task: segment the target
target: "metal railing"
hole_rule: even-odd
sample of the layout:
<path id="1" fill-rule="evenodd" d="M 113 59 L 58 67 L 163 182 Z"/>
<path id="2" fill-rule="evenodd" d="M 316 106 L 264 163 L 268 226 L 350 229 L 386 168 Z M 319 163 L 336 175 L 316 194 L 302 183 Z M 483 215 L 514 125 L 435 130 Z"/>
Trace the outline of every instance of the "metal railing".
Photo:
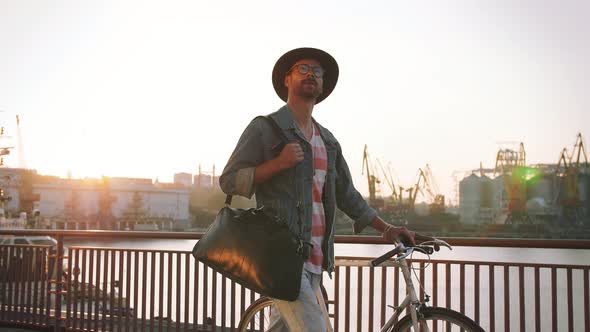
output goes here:
<path id="1" fill-rule="evenodd" d="M 59 241 L 55 250 L 45 246 L 0 245 L 0 323 L 68 331 L 202 331 L 231 331 L 238 324 L 241 314 L 258 295 L 225 278 L 198 262 L 186 251 L 83 247 L 70 246 L 64 256 L 63 237 L 74 236 L 121 238 L 198 239 L 202 234 L 182 233 L 84 231 L 9 231 L 1 230 L 0 234 L 37 235 L 51 235 Z M 430 295 L 430 305 L 450 307 L 475 319 L 488 331 L 501 330 L 551 330 L 588 331 L 590 314 L 588 283 L 590 266 L 437 260 L 413 260 L 412 264 L 420 281 L 420 298 Z M 396 268 L 391 266 L 369 267 L 365 257 L 339 257 L 333 280 L 325 278 L 324 283 L 328 291 L 330 314 L 336 331 L 376 331 L 392 311 L 387 306 L 397 303 L 405 288 Z M 590 249 L 590 241 L 572 240 L 446 239 L 454 245 L 513 247 L 571 248 Z M 337 237 L 337 243 L 384 244 L 379 237 Z"/>
<path id="2" fill-rule="evenodd" d="M 9 245 L 0 245 L 0 252 L 0 322 L 16 322 L 27 321 L 28 325 L 47 326 L 50 313 L 50 289 L 49 285 L 51 270 L 47 264 L 50 248 L 46 246 Z"/>
<path id="3" fill-rule="evenodd" d="M 576 265 L 537 264 L 437 260 L 412 260 L 412 265 L 420 283 L 419 298 L 423 301 L 428 294 L 430 305 L 451 308 L 472 318 L 487 331 L 589 331 L 589 293 L 588 286 L 590 266 Z M 334 282 L 334 302 L 329 302 L 334 306 L 331 310 L 335 331 L 374 331 L 383 325 L 392 312 L 387 310 L 387 305 L 396 304 L 404 297 L 405 285 L 398 268 L 390 265 L 370 267 L 368 263 L 373 258 L 339 257 Z"/>

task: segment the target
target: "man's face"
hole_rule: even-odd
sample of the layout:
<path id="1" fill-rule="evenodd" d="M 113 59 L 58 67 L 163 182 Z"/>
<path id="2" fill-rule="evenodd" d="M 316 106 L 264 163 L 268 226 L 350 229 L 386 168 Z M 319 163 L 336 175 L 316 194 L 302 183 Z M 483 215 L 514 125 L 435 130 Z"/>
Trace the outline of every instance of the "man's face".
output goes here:
<path id="1" fill-rule="evenodd" d="M 323 73 L 323 69 L 318 61 L 311 59 L 304 59 L 296 62 L 292 67 L 285 77 L 284 83 L 289 92 L 289 96 L 294 95 L 306 99 L 317 99 L 321 94 L 323 90 L 323 75 L 318 75 L 320 72 Z"/>

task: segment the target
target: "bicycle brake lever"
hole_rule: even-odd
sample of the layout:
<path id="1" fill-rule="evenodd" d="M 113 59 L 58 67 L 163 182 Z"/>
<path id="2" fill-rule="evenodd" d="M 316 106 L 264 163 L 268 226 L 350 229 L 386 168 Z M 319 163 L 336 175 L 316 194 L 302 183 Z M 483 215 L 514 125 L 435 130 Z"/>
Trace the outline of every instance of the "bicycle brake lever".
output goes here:
<path id="1" fill-rule="evenodd" d="M 446 242 L 442 240 L 438 239 L 432 239 L 434 240 L 422 242 L 421 245 L 428 246 L 432 246 L 434 247 L 434 251 L 439 251 L 441 246 L 443 246 L 449 249 L 450 250 L 452 250 L 452 247 Z"/>
<path id="2" fill-rule="evenodd" d="M 433 254 L 434 250 L 436 250 L 429 246 L 418 246 L 414 247 L 414 250 L 418 251 L 427 255 L 429 255 Z"/>
<path id="3" fill-rule="evenodd" d="M 435 240 L 436 244 L 440 245 L 438 246 L 443 246 L 449 248 L 447 249 L 452 250 L 452 247 L 446 242 L 442 240 L 438 239 Z"/>

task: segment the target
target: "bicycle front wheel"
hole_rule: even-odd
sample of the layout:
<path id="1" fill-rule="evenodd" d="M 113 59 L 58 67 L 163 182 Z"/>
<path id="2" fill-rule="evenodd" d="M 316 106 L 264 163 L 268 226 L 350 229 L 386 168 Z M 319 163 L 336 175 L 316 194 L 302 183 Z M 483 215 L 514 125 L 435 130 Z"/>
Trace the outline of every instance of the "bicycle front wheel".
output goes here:
<path id="1" fill-rule="evenodd" d="M 270 326 L 270 320 L 271 312 L 274 308 L 272 299 L 267 297 L 261 297 L 249 306 L 242 316 L 238 326 L 238 332 L 245 332 L 264 331 Z"/>
<path id="2" fill-rule="evenodd" d="M 417 331 L 440 331 L 438 332 L 451 331 L 484 332 L 484 330 L 468 317 L 458 312 L 445 308 L 431 307 L 427 307 L 420 310 L 419 317 L 419 321 L 420 329 Z M 416 331 L 413 326 L 412 316 L 408 314 L 392 327 L 389 332 L 412 331 Z"/>

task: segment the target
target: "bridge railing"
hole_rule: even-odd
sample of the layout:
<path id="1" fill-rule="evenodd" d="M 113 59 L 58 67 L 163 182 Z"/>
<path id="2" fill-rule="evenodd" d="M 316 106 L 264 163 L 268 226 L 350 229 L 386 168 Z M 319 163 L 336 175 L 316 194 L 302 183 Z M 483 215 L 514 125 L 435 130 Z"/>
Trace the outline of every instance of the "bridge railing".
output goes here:
<path id="1" fill-rule="evenodd" d="M 201 234 L 181 233 L 83 231 L 9 231 L 1 230 L 0 234 L 35 235 L 51 235 L 59 241 L 55 248 L 41 246 L 0 245 L 0 324 L 79 331 L 192 331 L 197 330 L 220 331 L 233 330 L 245 309 L 259 296 L 195 261 L 188 251 L 108 248 L 71 246 L 64 255 L 63 238 L 70 236 L 121 238 L 198 239 Z M 463 312 L 477 321 L 487 330 L 541 330 L 588 331 L 590 326 L 589 293 L 588 287 L 590 266 L 496 262 L 436 260 L 412 260 L 414 272 L 420 281 L 419 297 L 430 296 L 430 305 L 448 307 Z M 338 257 L 334 279 L 324 278 L 324 284 L 328 292 L 330 314 L 335 331 L 376 331 L 391 313 L 390 305 L 395 305 L 406 293 L 399 269 L 388 264 L 378 267 L 369 267 L 365 257 Z M 570 248 L 590 249 L 590 241 L 510 240 L 476 239 L 446 239 L 454 245 L 513 247 Z M 337 237 L 337 243 L 382 244 L 382 240 L 374 237 Z"/>
<path id="2" fill-rule="evenodd" d="M 421 300 L 428 296 L 430 305 L 451 308 L 472 318 L 487 331 L 589 331 L 589 302 L 588 283 L 590 266 L 578 265 L 537 264 L 496 262 L 429 260 L 416 259 L 412 261 L 413 272 L 420 281 L 418 293 Z M 374 331 L 384 324 L 393 311 L 387 306 L 398 304 L 405 297 L 405 284 L 398 267 L 389 265 L 370 267 L 368 263 L 373 258 L 349 257 L 339 257 L 337 264 L 333 292 L 335 301 L 330 302 L 335 331 Z"/>
<path id="3" fill-rule="evenodd" d="M 22 322 L 30 325 L 41 326 L 47 326 L 50 313 L 50 279 L 51 269 L 48 265 L 51 247 L 45 246 L 6 245 L 0 245 L 0 322 Z"/>

